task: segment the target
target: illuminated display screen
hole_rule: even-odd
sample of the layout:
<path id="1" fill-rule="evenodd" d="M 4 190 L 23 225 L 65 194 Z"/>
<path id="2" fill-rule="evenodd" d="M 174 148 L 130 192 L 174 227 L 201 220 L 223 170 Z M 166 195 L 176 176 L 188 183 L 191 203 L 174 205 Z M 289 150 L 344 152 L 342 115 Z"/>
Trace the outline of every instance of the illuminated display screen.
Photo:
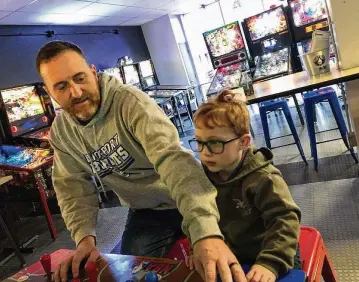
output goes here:
<path id="1" fill-rule="evenodd" d="M 125 80 L 127 84 L 136 84 L 140 83 L 140 81 L 138 73 L 134 65 L 127 65 L 123 67 L 124 70 Z"/>
<path id="2" fill-rule="evenodd" d="M 139 63 L 139 67 L 142 75 L 142 77 L 146 77 L 153 76 L 152 66 L 150 61 L 148 60 L 144 61 L 142 61 Z"/>
<path id="3" fill-rule="evenodd" d="M 255 41 L 265 37 L 279 33 L 287 30 L 288 28 L 287 22 L 285 17 L 284 12 L 282 7 L 279 7 L 272 9 L 260 14 L 251 17 L 246 20 L 250 35 L 252 41 Z"/>
<path id="4" fill-rule="evenodd" d="M 121 75 L 120 70 L 119 68 L 107 68 L 109 69 L 104 69 L 103 72 L 115 77 L 121 81 L 122 84 L 123 82 L 123 80 Z"/>
<path id="5" fill-rule="evenodd" d="M 11 133 L 13 137 L 19 136 L 43 127 L 48 125 L 48 119 L 45 114 L 41 101 L 38 95 L 34 86 L 25 86 L 16 88 L 2 90 L 1 93 L 11 130 Z"/>
<path id="6" fill-rule="evenodd" d="M 213 58 L 217 58 L 223 55 L 228 54 L 233 52 L 244 48 L 244 43 L 243 38 L 241 34 L 240 29 L 238 22 L 235 22 L 213 30 L 203 33 L 208 48 Z"/>
<path id="7" fill-rule="evenodd" d="M 45 114 L 39 97 L 36 93 L 34 86 L 26 86 L 24 87 L 14 88 L 1 91 L 1 93 L 5 107 L 8 117 L 10 123 L 38 115 Z"/>
<path id="8" fill-rule="evenodd" d="M 294 23 L 296 27 L 300 27 L 323 19 L 323 20 L 327 18 L 326 8 L 324 0 L 289 0 L 289 4 L 293 13 L 293 17 Z"/>

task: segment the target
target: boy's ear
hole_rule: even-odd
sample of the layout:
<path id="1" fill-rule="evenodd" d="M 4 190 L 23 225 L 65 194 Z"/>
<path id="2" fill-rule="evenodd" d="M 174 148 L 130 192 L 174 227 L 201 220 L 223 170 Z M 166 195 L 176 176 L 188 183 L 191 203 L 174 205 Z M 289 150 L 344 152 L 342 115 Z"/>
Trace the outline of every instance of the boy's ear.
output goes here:
<path id="1" fill-rule="evenodd" d="M 241 144 L 244 148 L 248 147 L 251 143 L 251 138 L 250 134 L 246 134 L 242 136 L 240 140 Z"/>

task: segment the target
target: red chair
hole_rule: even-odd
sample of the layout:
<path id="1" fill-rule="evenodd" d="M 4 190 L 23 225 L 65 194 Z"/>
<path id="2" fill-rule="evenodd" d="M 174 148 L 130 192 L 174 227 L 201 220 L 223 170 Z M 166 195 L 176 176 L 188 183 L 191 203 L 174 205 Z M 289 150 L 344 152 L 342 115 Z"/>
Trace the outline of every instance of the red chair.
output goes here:
<path id="1" fill-rule="evenodd" d="M 175 244 L 167 255 L 166 258 L 180 260 L 185 260 L 188 255 L 189 257 L 190 251 L 190 243 L 187 237 L 183 237 L 178 240 L 177 240 Z"/>
<path id="2" fill-rule="evenodd" d="M 302 262 L 302 270 L 306 273 L 308 278 L 308 282 L 320 282 L 323 276 L 324 282 L 338 282 L 333 266 L 329 258 L 328 253 L 321 235 L 318 230 L 312 227 L 302 226 L 299 240 L 300 250 Z"/>

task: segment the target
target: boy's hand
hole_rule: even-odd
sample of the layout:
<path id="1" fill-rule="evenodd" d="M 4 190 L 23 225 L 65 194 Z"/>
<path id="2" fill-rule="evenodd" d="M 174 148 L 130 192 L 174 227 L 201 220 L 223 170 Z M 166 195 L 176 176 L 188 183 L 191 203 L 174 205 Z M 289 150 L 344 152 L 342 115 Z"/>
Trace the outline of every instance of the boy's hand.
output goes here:
<path id="1" fill-rule="evenodd" d="M 195 269 L 194 268 L 193 255 L 191 255 L 187 257 L 185 261 L 186 262 L 186 266 L 190 268 L 191 271 Z"/>
<path id="2" fill-rule="evenodd" d="M 274 282 L 276 281 L 276 277 L 274 273 L 273 273 L 268 269 L 260 265 L 255 265 L 257 264 L 253 265 L 250 271 L 247 275 L 246 277 L 247 277 L 248 282 Z"/>

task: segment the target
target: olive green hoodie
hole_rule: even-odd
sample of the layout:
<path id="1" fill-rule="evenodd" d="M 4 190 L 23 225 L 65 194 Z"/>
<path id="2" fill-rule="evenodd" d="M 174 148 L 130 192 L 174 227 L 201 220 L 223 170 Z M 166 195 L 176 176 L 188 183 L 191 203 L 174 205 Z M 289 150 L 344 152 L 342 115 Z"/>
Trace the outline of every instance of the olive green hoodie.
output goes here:
<path id="1" fill-rule="evenodd" d="M 293 200 L 286 184 L 281 175 L 280 171 L 271 164 L 273 156 L 269 149 L 263 148 L 256 150 L 253 145 L 245 152 L 242 161 L 227 181 L 223 181 L 218 175 L 209 171 L 205 168 L 206 173 L 218 190 L 217 203 L 220 214 L 220 228 L 228 244 L 241 263 L 259 264 L 271 270 L 276 276 L 284 274 L 293 267 L 298 241 L 301 214 L 300 210 Z"/>

